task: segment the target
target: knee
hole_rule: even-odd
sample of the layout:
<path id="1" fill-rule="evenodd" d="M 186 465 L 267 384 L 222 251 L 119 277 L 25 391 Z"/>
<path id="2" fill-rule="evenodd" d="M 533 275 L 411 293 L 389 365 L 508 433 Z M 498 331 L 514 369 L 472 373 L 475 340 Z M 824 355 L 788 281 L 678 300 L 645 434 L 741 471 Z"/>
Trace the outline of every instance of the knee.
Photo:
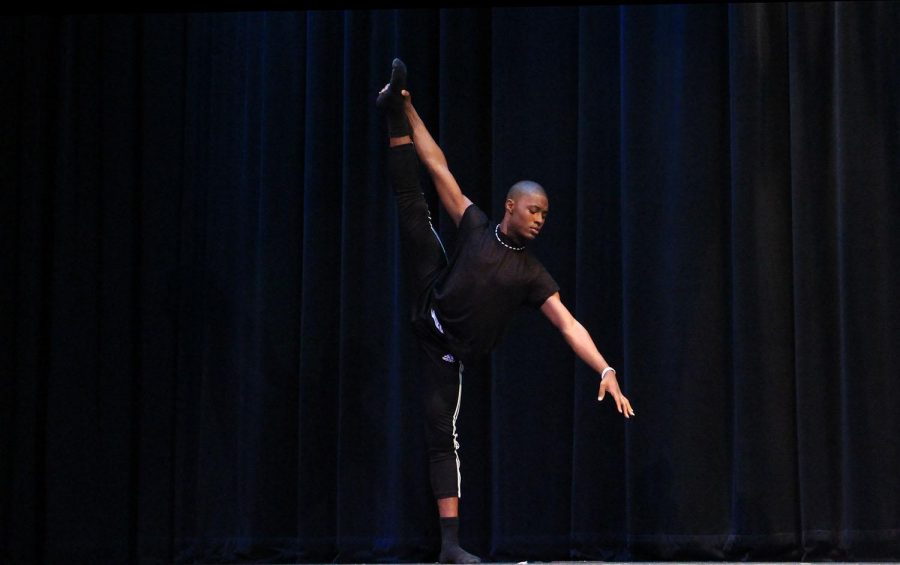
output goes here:
<path id="1" fill-rule="evenodd" d="M 421 193 L 414 194 L 410 193 L 397 196 L 397 200 L 398 212 L 401 218 L 400 227 L 405 233 L 414 232 L 424 229 L 431 229 L 431 222 L 430 211 Z"/>
<path id="2" fill-rule="evenodd" d="M 439 398 L 433 398 L 426 404 L 426 437 L 429 450 L 433 450 L 444 451 L 453 449 L 454 441 L 454 421 L 455 405 L 450 406 Z"/>

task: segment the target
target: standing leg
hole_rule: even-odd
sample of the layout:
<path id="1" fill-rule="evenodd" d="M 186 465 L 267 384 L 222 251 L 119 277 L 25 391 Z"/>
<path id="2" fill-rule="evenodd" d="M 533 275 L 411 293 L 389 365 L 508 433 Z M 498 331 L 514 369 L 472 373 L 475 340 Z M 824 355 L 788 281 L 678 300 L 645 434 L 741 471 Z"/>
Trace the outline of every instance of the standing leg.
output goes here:
<path id="1" fill-rule="evenodd" d="M 439 560 L 443 563 L 481 563 L 480 559 L 462 549 L 459 544 L 458 533 L 459 528 L 458 507 L 461 490 L 460 460 L 458 454 L 459 447 L 456 424 L 461 404 L 463 365 L 446 352 L 439 343 L 425 338 L 419 340 L 420 366 L 422 373 L 430 476 L 434 495 L 437 500 L 440 517 L 442 542 Z"/>

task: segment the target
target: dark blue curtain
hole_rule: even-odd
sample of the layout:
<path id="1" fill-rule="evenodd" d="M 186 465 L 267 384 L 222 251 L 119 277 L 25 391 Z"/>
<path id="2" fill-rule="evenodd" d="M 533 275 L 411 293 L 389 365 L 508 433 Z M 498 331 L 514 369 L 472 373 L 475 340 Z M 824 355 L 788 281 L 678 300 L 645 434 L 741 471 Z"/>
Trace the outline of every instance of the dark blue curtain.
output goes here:
<path id="1" fill-rule="evenodd" d="M 385 176 L 386 132 L 372 104 L 395 55 L 407 61 L 413 98 L 471 200 L 496 216 L 510 183 L 530 177 L 548 188 L 552 213 L 535 251 L 562 287 L 562 299 L 589 330 L 636 407 L 637 418 L 625 423 L 609 401 L 596 403 L 597 379 L 536 310 L 520 311 L 493 357 L 466 369 L 460 421 L 462 545 L 492 560 L 870 560 L 900 558 L 900 353 L 900 38 L 900 4 L 892 2 L 787 3 L 222 13 L 19 15 L 0 19 L 0 94 L 2 295 L 0 299 L 0 560 L 7 562 L 189 562 L 434 561 L 439 541 L 435 506 L 430 494 L 392 195 Z M 455 231 L 426 182 L 439 233 L 451 247 Z"/>

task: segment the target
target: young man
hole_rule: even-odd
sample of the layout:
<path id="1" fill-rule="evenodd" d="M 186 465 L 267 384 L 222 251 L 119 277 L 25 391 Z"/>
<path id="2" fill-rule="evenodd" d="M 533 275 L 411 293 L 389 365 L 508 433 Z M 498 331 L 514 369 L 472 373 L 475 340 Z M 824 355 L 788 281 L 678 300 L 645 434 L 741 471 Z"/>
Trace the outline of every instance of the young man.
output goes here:
<path id="1" fill-rule="evenodd" d="M 540 234 L 550 208 L 544 188 L 532 181 L 519 181 L 508 190 L 503 219 L 496 225 L 464 195 L 450 171 L 444 155 L 415 110 L 406 87 L 406 66 L 398 59 L 393 60 L 391 80 L 379 93 L 375 104 L 386 116 L 389 136 L 388 172 L 397 202 L 402 248 L 411 298 L 413 328 L 417 337 L 425 406 L 430 478 L 441 521 L 442 541 L 440 563 L 480 563 L 480 559 L 460 548 L 458 541 L 458 513 L 460 481 L 456 420 L 459 412 L 464 365 L 485 356 L 495 346 L 514 311 L 523 304 L 537 307 L 558 328 L 574 352 L 600 375 L 598 401 L 609 393 L 626 419 L 635 415 L 629 401 L 621 392 L 614 373 L 595 346 L 589 334 L 561 302 L 558 285 L 541 264 L 525 247 Z M 419 184 L 418 169 L 420 161 L 427 168 L 441 203 L 459 229 L 455 250 L 449 258 L 431 223 L 429 210 Z"/>

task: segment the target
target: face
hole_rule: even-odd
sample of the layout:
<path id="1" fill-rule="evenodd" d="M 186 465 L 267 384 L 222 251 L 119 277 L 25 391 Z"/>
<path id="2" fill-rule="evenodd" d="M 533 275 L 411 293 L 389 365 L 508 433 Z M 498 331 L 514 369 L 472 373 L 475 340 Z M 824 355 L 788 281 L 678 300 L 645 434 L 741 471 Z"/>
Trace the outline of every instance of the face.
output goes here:
<path id="1" fill-rule="evenodd" d="M 525 193 L 514 199 L 507 199 L 506 204 L 506 209 L 509 216 L 507 227 L 507 235 L 522 241 L 529 241 L 535 239 L 545 223 L 549 210 L 548 198 L 544 194 Z"/>

